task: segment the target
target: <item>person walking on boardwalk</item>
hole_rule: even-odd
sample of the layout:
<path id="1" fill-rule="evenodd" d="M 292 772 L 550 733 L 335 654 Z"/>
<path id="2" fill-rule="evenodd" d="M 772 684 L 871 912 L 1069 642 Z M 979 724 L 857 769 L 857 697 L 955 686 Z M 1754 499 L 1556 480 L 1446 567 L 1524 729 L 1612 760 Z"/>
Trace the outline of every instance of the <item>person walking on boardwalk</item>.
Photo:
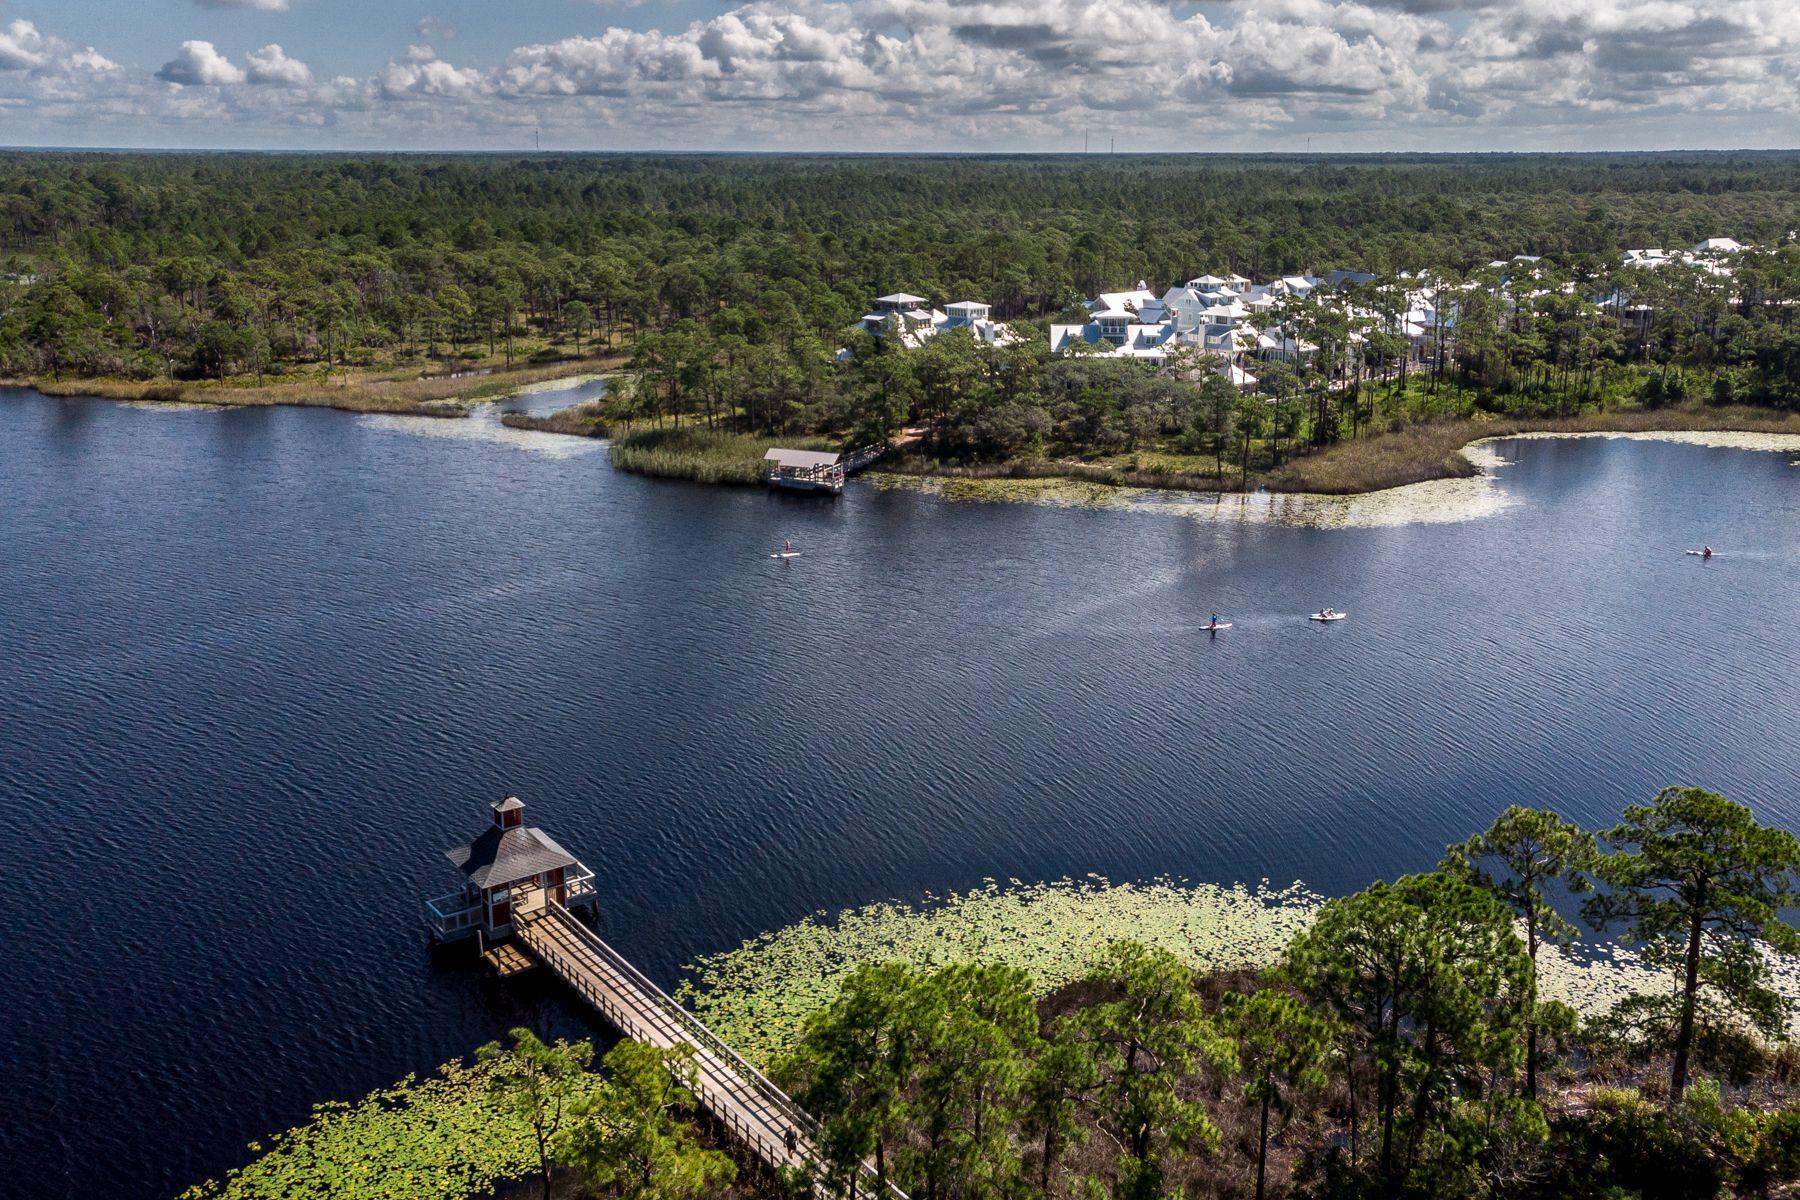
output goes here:
<path id="1" fill-rule="evenodd" d="M 796 1132 L 793 1127 L 789 1126 L 784 1131 L 784 1140 L 788 1154 L 792 1156 L 798 1154 L 798 1140 Z"/>

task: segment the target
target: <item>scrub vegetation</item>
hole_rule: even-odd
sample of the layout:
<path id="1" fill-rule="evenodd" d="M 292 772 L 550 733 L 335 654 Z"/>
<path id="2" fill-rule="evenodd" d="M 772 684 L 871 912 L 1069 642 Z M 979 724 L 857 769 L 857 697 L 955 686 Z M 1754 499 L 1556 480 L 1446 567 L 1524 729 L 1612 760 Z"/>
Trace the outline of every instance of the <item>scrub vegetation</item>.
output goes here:
<path id="1" fill-rule="evenodd" d="M 765 452 L 777 445 L 800 449 L 838 449 L 829 440 L 809 437 L 783 439 L 751 434 L 731 433 L 689 425 L 685 427 L 641 428 L 625 434 L 611 446 L 612 466 L 628 472 L 715 484 L 751 484 L 763 481 Z"/>
<path id="2" fill-rule="evenodd" d="M 1232 889 L 1167 882 L 1114 886 L 1099 878 L 1032 887 L 991 885 L 919 908 L 883 904 L 781 930 L 699 964 L 684 997 L 714 1028 L 764 1064 L 821 1123 L 818 1184 L 839 1193 L 864 1163 L 912 1197 L 936 1200 L 1209 1200 L 1230 1197 L 1667 1200 L 1788 1196 L 1800 1185 L 1800 1052 L 1794 1044 L 1800 934 L 1784 918 L 1800 900 L 1800 841 L 1726 798 L 1697 788 L 1668 788 L 1596 834 L 1547 811 L 1510 808 L 1488 829 L 1448 849 L 1438 868 L 1329 901 L 1300 889 Z M 391 1196 L 463 1200 L 510 1178 L 520 1193 L 661 1200 L 803 1195 L 804 1181 L 772 1176 L 721 1139 L 695 1107 L 689 1056 L 623 1041 L 594 1072 L 588 1042 L 545 1044 L 524 1028 L 426 1083 L 408 1082 L 354 1105 L 329 1105 L 241 1171 L 188 1192 L 187 1200 Z M 1581 929 L 1613 934 L 1629 950 L 1580 955 Z"/>

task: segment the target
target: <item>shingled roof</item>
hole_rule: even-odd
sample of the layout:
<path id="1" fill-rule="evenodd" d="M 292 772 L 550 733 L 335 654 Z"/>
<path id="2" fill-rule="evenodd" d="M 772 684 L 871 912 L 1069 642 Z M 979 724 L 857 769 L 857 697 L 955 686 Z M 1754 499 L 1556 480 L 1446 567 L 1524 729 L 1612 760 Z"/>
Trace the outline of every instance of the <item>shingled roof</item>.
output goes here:
<path id="1" fill-rule="evenodd" d="M 577 865 L 577 860 L 550 836 L 536 828 L 518 827 L 503 831 L 497 828 L 490 828 L 470 843 L 447 851 L 446 856 L 480 888 L 505 886 L 558 868 Z"/>

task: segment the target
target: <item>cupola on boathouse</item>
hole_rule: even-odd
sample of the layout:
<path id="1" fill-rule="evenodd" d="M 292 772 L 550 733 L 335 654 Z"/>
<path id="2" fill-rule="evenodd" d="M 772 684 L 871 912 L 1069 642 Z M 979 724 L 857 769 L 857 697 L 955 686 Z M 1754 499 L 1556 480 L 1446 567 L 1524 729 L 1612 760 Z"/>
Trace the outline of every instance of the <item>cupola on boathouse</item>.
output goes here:
<path id="1" fill-rule="evenodd" d="M 514 795 L 491 804 L 491 825 L 471 842 L 446 851 L 446 855 L 465 877 L 462 889 L 425 902 L 425 922 L 434 941 L 454 941 L 481 934 L 483 941 L 509 937 L 519 919 L 537 912 L 551 899 L 568 909 L 592 908 L 597 901 L 592 872 L 544 831 L 524 824 L 524 804 Z"/>

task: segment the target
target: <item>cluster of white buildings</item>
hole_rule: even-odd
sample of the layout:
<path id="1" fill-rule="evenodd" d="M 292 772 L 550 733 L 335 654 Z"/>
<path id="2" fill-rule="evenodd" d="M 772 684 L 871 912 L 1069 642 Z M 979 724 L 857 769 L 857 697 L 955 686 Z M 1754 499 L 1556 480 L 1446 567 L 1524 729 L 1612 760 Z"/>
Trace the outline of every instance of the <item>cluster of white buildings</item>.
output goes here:
<path id="1" fill-rule="evenodd" d="M 1749 248 L 1730 237 L 1715 237 L 1703 240 L 1688 250 L 1667 250 L 1659 248 L 1633 249 L 1624 252 L 1622 265 L 1626 267 L 1656 268 L 1672 264 L 1693 267 L 1717 275 L 1728 276 L 1732 274 L 1729 259 Z"/>
<path id="2" fill-rule="evenodd" d="M 989 304 L 972 301 L 950 303 L 942 310 L 933 308 L 927 299 L 905 293 L 895 293 L 875 299 L 871 312 L 862 317 L 861 326 L 867 333 L 906 348 L 916 348 L 942 333 L 959 329 L 967 330 L 978 342 L 1001 347 L 1015 340 L 1017 335 L 1006 326 L 991 319 Z"/>
<path id="3" fill-rule="evenodd" d="M 1307 359 L 1320 348 L 1298 336 L 1281 312 L 1288 303 L 1340 296 L 1344 287 L 1375 282 L 1374 274 L 1335 270 L 1325 275 L 1290 275 L 1259 283 L 1241 275 L 1202 275 L 1155 293 L 1143 279 L 1131 290 L 1102 293 L 1086 302 L 1087 321 L 1050 326 L 1051 353 L 1079 352 L 1162 364 L 1183 347 L 1215 358 L 1218 372 L 1246 391 L 1259 383 L 1250 368 L 1257 361 Z M 936 310 L 925 298 L 898 293 L 877 299 L 861 326 L 872 335 L 914 348 L 946 331 L 965 328 L 981 343 L 998 346 L 1017 341 L 1018 333 L 991 319 L 988 305 L 965 300 Z M 1342 309 L 1359 326 L 1404 337 L 1411 354 L 1421 354 L 1456 326 L 1458 292 L 1477 284 L 1441 285 L 1428 273 L 1400 276 L 1405 302 L 1398 315 L 1386 315 L 1346 302 Z M 1749 248 L 1730 237 L 1713 237 L 1687 250 L 1626 250 L 1623 266 L 1652 268 L 1677 263 L 1729 276 L 1731 258 Z M 1507 291 L 1538 277 L 1539 256 L 1520 255 L 1490 263 Z M 1354 346 L 1366 336 L 1353 328 L 1347 339 Z M 1600 302 L 1620 303 L 1616 295 Z"/>
<path id="4" fill-rule="evenodd" d="M 1082 347 L 1089 353 L 1161 363 L 1179 348 L 1188 347 L 1217 359 L 1219 372 L 1245 391 L 1258 384 L 1248 365 L 1255 360 L 1300 360 L 1315 354 L 1319 348 L 1285 325 L 1278 311 L 1289 300 L 1309 301 L 1347 286 L 1374 282 L 1374 274 L 1336 270 L 1326 275 L 1291 275 L 1259 283 L 1240 275 L 1204 275 L 1172 286 L 1159 296 L 1142 281 L 1131 292 L 1103 293 L 1087 303 L 1089 318 L 1085 323 L 1052 325 L 1049 345 L 1054 354 Z M 1453 318 L 1447 312 L 1440 317 L 1435 296 L 1424 280 L 1413 280 L 1405 312 L 1396 318 L 1377 318 L 1375 313 L 1352 309 L 1352 314 L 1389 327 L 1417 349 Z M 1352 332 L 1349 340 L 1360 342 L 1364 335 Z"/>

